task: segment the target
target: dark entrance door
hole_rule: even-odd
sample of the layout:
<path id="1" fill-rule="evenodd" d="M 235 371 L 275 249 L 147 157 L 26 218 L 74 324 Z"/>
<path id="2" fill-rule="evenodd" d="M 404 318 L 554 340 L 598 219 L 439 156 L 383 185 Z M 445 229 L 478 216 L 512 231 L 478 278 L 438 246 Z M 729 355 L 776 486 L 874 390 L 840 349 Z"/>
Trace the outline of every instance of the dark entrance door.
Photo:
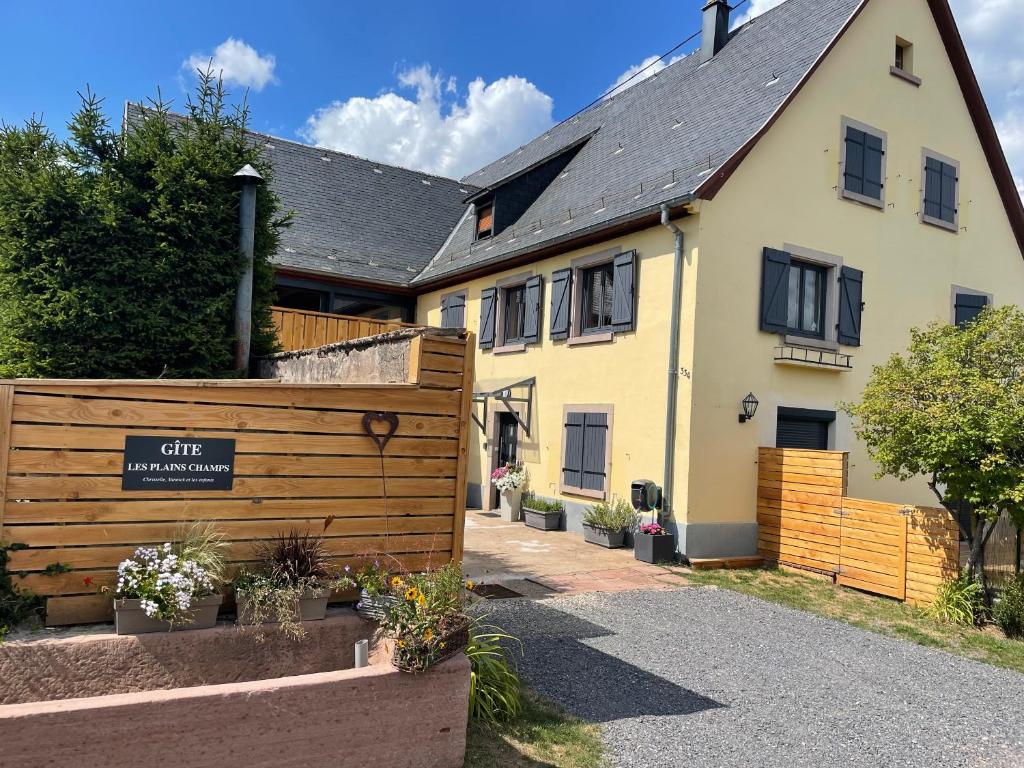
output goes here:
<path id="1" fill-rule="evenodd" d="M 518 423 L 510 413 L 500 413 L 498 429 L 498 466 L 503 466 L 507 463 L 515 463 L 517 459 L 517 431 Z"/>

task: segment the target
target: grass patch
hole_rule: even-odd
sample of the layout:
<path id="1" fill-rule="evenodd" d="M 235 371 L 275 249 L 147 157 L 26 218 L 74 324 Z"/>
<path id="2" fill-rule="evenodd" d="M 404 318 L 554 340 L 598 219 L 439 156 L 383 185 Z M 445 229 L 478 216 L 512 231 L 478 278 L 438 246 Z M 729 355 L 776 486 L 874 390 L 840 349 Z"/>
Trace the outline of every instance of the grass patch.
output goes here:
<path id="1" fill-rule="evenodd" d="M 768 601 L 848 623 L 858 627 L 991 664 L 1024 673 L 1024 642 L 1009 639 L 993 626 L 981 628 L 960 627 L 940 622 L 925 615 L 922 610 L 891 599 L 870 595 L 846 588 L 833 586 L 830 582 L 777 569 L 748 569 L 740 570 L 696 571 L 685 575 L 692 584 L 722 587 Z"/>
<path id="2" fill-rule="evenodd" d="M 523 690 L 523 709 L 519 718 L 511 723 L 494 726 L 473 722 L 468 730 L 465 768 L 604 768 L 605 763 L 599 728 L 595 725 L 581 721 L 567 714 L 556 706 L 528 690 Z"/>

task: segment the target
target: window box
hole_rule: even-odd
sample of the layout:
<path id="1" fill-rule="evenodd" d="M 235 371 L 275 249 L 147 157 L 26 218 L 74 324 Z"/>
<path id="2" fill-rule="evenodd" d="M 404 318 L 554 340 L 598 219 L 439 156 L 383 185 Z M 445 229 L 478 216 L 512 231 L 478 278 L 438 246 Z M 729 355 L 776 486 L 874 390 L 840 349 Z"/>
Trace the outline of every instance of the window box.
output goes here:
<path id="1" fill-rule="evenodd" d="M 541 530 L 560 530 L 563 512 L 561 510 L 547 511 L 536 510 L 524 505 L 522 509 L 525 524 L 529 527 Z"/>
<path id="2" fill-rule="evenodd" d="M 825 349 L 806 348 L 797 346 L 783 345 L 775 347 L 774 360 L 778 364 L 803 366 L 835 371 L 847 371 L 852 370 L 852 356 L 842 353 Z"/>
<path id="3" fill-rule="evenodd" d="M 613 530 L 598 528 L 583 523 L 584 538 L 586 542 L 598 545 L 607 548 L 623 548 L 626 530 L 627 529 Z"/>
<path id="4" fill-rule="evenodd" d="M 114 600 L 115 620 L 115 631 L 117 635 L 127 635 L 197 629 L 210 629 L 216 625 L 218 610 L 224 598 L 220 593 L 195 599 L 192 604 L 190 622 L 171 625 L 165 621 L 149 617 L 143 610 L 139 599 L 118 599 Z"/>

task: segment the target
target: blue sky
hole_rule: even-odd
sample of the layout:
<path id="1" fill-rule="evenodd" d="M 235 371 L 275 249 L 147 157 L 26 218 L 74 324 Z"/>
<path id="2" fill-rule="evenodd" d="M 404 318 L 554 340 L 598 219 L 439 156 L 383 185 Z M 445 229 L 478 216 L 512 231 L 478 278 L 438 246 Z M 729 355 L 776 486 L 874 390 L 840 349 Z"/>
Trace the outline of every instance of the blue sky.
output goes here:
<path id="1" fill-rule="evenodd" d="M 495 8 L 445 0 L 422 1 L 269 3 L 255 0 L 244 5 L 203 2 L 126 2 L 37 4 L 2 0 L 4 27 L 0 49 L 0 120 L 11 123 L 39 113 L 58 133 L 77 103 L 76 91 L 88 84 L 105 99 L 111 116 L 119 115 L 124 100 L 153 96 L 157 88 L 179 104 L 193 81 L 191 64 L 213 59 L 237 95 L 249 86 L 254 129 L 446 175 L 460 176 L 514 148 L 581 107 L 656 54 L 662 54 L 699 28 L 701 0 L 650 0 L 640 13 L 620 0 L 525 0 Z M 1017 177 L 1024 178 L 1024 0 L 953 0 L 953 5 Z M 780 0 L 749 0 L 735 15 L 759 14 Z"/>

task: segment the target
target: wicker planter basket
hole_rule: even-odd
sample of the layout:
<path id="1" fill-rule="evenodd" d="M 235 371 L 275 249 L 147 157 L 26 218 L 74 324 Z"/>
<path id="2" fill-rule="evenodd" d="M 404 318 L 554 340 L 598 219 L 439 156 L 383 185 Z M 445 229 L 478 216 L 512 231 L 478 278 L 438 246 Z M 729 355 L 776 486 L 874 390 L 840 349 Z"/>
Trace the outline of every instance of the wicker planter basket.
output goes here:
<path id="1" fill-rule="evenodd" d="M 395 642 L 392 649 L 392 662 L 395 667 L 404 672 L 416 673 L 421 672 L 463 651 L 468 644 L 471 619 L 463 615 L 455 616 L 448 629 L 434 638 L 428 647 L 422 640 L 412 641 L 406 640 L 405 648 L 401 647 Z"/>
<path id="2" fill-rule="evenodd" d="M 356 606 L 356 612 L 362 618 L 369 621 L 379 622 L 383 620 L 389 609 L 397 602 L 397 597 L 389 595 L 370 596 L 365 589 L 360 592 L 360 598 Z"/>

